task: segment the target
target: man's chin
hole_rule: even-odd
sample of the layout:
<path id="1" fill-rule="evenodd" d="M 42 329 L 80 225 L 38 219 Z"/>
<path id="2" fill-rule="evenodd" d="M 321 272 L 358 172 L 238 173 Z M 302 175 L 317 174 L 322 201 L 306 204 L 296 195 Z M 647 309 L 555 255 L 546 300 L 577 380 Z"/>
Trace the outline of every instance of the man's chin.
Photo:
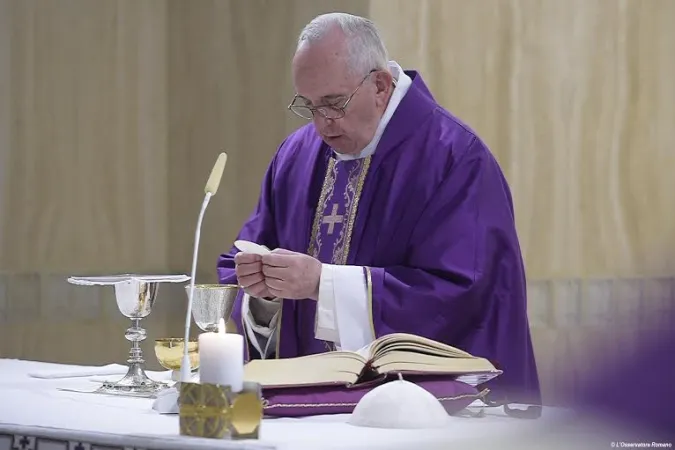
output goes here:
<path id="1" fill-rule="evenodd" d="M 361 150 L 356 149 L 352 146 L 348 145 L 345 140 L 340 138 L 335 139 L 327 138 L 323 138 L 324 142 L 329 146 L 337 153 L 341 155 L 349 156 L 358 154 Z"/>
<path id="2" fill-rule="evenodd" d="M 333 148 L 344 147 L 344 141 L 341 136 L 322 136 L 322 138 L 326 144 L 327 144 Z"/>

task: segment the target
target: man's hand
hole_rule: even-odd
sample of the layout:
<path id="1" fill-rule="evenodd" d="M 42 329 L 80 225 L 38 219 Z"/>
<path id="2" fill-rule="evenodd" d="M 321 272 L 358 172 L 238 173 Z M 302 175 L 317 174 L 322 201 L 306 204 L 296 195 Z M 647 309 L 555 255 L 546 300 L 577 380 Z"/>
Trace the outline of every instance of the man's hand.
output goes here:
<path id="1" fill-rule="evenodd" d="M 253 297 L 266 298 L 274 297 L 267 287 L 264 278 L 262 264 L 262 256 L 248 253 L 237 253 L 234 258 L 235 264 L 235 272 L 239 283 L 246 293 Z"/>
<path id="2" fill-rule="evenodd" d="M 276 297 L 290 299 L 303 299 L 307 298 L 317 300 L 318 296 L 322 265 L 320 261 L 308 255 L 277 248 L 271 254 L 262 256 L 262 271 L 264 275 L 264 283 L 271 294 Z"/>

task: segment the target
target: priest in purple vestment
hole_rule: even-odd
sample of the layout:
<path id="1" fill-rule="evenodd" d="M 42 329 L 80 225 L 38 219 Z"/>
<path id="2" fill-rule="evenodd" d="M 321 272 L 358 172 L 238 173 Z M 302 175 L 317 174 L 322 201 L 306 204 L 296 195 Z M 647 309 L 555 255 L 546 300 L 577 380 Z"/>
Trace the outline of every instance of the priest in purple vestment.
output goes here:
<path id="1" fill-rule="evenodd" d="M 291 66 L 296 94 L 288 109 L 311 122 L 289 135 L 279 146 L 264 177 L 258 204 L 237 237 L 272 248 L 273 253 L 265 256 L 240 253 L 234 247 L 220 257 L 217 266 L 220 283 L 237 283 L 243 287 L 232 316 L 247 342 L 247 358 L 296 357 L 335 349 L 358 350 L 378 337 L 395 332 L 412 333 L 436 340 L 489 359 L 505 372 L 488 385 L 495 397 L 510 402 L 540 404 L 540 391 L 527 318 L 525 273 L 516 230 L 510 189 L 495 158 L 474 131 L 438 104 L 418 72 L 404 70 L 390 58 L 371 20 L 337 12 L 317 17 L 302 30 Z"/>

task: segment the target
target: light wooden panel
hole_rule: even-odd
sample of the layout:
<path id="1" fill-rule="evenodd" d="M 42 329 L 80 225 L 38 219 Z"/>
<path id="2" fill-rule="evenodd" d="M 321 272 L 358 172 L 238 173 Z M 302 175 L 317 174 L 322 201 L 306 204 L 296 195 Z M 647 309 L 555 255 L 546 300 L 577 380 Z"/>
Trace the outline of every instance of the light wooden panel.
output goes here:
<path id="1" fill-rule="evenodd" d="M 520 235 L 531 279 L 605 276 L 666 275 L 675 273 L 675 210 L 671 196 L 675 189 L 675 178 L 670 175 L 675 166 L 675 57 L 675 29 L 671 26 L 675 11 L 675 2 L 667 0 L 639 1 L 575 0 L 487 0 L 473 3 L 461 0 L 423 0 L 419 2 L 371 0 L 371 17 L 379 24 L 393 57 L 407 66 L 419 68 L 439 101 L 476 129 L 500 160 L 513 190 Z"/>
<path id="2" fill-rule="evenodd" d="M 288 131 L 300 123 L 285 108 L 293 93 L 290 81 L 290 60 L 298 32 L 311 17 L 335 7 L 361 14 L 367 11 L 367 1 L 222 1 L 114 0 L 103 2 L 68 0 L 56 2 L 0 0 L 0 97 L 9 101 L 0 102 L 0 356 L 80 363 L 124 362 L 129 345 L 122 335 L 129 322 L 120 315 L 110 288 L 84 288 L 68 285 L 65 280 L 71 273 L 144 272 L 189 272 L 196 218 L 206 180 L 218 151 L 227 150 L 230 158 L 224 181 L 207 214 L 203 232 L 198 281 L 214 281 L 216 256 L 227 248 L 256 201 L 263 172 L 275 150 Z M 152 342 L 156 337 L 181 336 L 186 295 L 181 287 L 162 288 L 152 314 L 144 321 L 149 333 L 143 348 L 153 368 Z"/>
<path id="3" fill-rule="evenodd" d="M 10 50 L 9 68 L 11 87 L 9 145 L 3 149 L 3 161 L 6 165 L 1 239 L 0 268 L 13 271 L 69 270 L 86 271 L 121 271 L 156 270 L 166 265 L 167 219 L 167 177 L 166 6 L 163 0 L 93 2 L 82 0 L 46 2 L 28 0 L 4 2 L 9 12 Z"/>
<path id="4" fill-rule="evenodd" d="M 10 170 L 8 164 L 11 141 L 10 137 L 12 118 L 11 103 L 11 15 L 10 0 L 0 0 L 0 122 L 0 214 L 6 215 L 6 203 L 9 196 L 9 175 Z M 6 251 L 4 246 L 6 230 L 5 225 L 6 221 L 0 218 L 0 255 Z"/>
<path id="5" fill-rule="evenodd" d="M 0 356 L 80 363 L 124 362 L 130 345 L 123 335 L 130 322 L 119 314 L 111 288 L 82 288 L 66 284 L 68 274 L 166 270 L 167 262 L 168 222 L 167 189 L 167 41 L 166 4 L 165 0 L 91 2 L 84 0 L 65 0 L 56 2 L 0 0 L 0 125 L 0 272 Z M 153 338 L 173 334 L 179 327 L 184 293 L 162 289 L 153 314 L 144 321 L 150 337 L 143 345 L 150 368 L 157 368 L 152 349 Z"/>

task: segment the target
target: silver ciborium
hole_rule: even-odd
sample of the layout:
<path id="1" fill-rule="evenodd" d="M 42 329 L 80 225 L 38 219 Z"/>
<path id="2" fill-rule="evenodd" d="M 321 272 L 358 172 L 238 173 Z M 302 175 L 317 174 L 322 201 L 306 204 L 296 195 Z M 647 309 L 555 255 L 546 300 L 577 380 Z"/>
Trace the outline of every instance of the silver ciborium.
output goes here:
<path id="1" fill-rule="evenodd" d="M 150 275 L 121 275 L 117 276 L 89 277 L 72 277 L 67 280 L 71 283 L 79 285 L 114 285 L 116 301 L 120 313 L 132 321 L 132 325 L 125 331 L 125 338 L 132 343 L 127 361 L 128 367 L 127 375 L 117 381 L 107 381 L 95 392 L 99 393 L 151 397 L 157 392 L 167 387 L 167 383 L 156 381 L 149 378 L 144 369 L 145 362 L 140 345 L 147 337 L 146 330 L 141 327 L 141 320 L 149 316 L 157 296 L 160 282 L 184 282 L 189 280 L 189 276 L 181 275 L 166 276 Z"/>
<path id="2" fill-rule="evenodd" d="M 231 316 L 236 298 L 240 288 L 238 285 L 230 284 L 194 284 L 194 290 L 192 310 L 192 315 L 195 322 L 200 329 L 206 332 L 218 332 L 219 322 L 221 318 L 227 323 Z M 185 289 L 189 300 L 190 292 L 190 285 L 188 284 Z"/>

